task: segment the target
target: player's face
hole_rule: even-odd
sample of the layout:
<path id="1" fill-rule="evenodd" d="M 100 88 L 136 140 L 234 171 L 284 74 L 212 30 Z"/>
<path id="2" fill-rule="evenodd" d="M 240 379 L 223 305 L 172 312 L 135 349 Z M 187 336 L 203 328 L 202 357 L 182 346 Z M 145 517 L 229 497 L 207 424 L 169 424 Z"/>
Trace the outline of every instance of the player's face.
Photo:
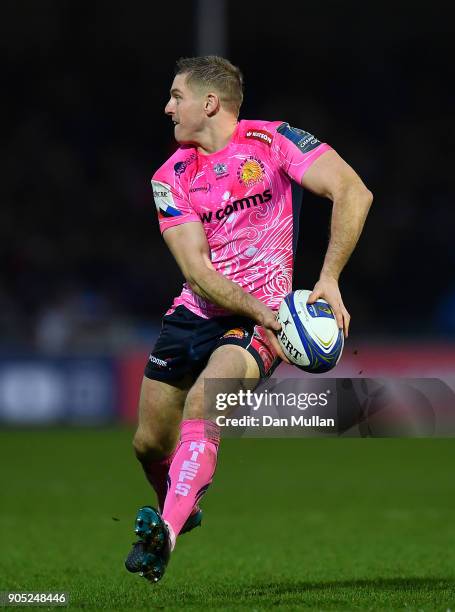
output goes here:
<path id="1" fill-rule="evenodd" d="M 177 142 L 182 143 L 198 143 L 197 136 L 203 130 L 206 118 L 204 110 L 204 105 L 205 99 L 204 95 L 192 90 L 186 83 L 186 74 L 177 74 L 171 86 L 170 98 L 165 108 L 165 113 L 170 116 L 175 125 L 174 132 Z"/>

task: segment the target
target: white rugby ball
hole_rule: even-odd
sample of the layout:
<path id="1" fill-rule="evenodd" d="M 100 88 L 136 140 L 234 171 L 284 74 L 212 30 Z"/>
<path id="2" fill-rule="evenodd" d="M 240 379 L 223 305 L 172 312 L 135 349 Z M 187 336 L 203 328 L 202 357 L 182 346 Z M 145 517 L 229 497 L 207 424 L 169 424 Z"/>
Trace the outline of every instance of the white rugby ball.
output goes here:
<path id="1" fill-rule="evenodd" d="M 331 306 L 324 299 L 318 299 L 314 304 L 307 304 L 307 300 L 312 291 L 306 290 L 297 290 L 288 294 L 281 304 L 278 312 L 277 319 L 283 327 L 278 334 L 278 339 L 284 352 L 291 362 L 302 370 L 313 373 L 323 373 L 332 369 L 339 361 L 343 350 L 344 342 L 343 330 L 339 329 Z"/>

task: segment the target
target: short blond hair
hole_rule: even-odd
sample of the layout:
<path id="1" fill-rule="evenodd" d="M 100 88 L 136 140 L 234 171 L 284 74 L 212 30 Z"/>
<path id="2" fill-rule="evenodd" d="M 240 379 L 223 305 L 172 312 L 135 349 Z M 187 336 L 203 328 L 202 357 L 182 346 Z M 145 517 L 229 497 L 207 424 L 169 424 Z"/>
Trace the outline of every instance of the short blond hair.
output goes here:
<path id="1" fill-rule="evenodd" d="M 222 105 L 228 110 L 238 116 L 243 99 L 243 76 L 239 68 L 235 66 L 227 59 L 214 55 L 186 58 L 180 58 L 176 63 L 176 69 L 175 74 L 187 74 L 186 82 L 190 87 L 194 86 L 198 88 L 212 88 L 219 94 Z"/>

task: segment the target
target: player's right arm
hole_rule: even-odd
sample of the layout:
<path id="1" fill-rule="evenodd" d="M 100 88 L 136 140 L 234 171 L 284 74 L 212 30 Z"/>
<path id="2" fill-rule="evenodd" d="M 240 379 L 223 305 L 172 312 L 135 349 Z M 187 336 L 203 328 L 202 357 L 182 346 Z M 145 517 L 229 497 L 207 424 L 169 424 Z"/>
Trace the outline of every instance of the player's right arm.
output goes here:
<path id="1" fill-rule="evenodd" d="M 210 259 L 210 250 L 202 224 L 195 221 L 173 226 L 164 231 L 163 236 L 166 243 L 174 257 L 191 289 L 200 297 L 232 312 L 252 319 L 265 328 L 277 354 L 282 359 L 288 362 L 274 334 L 281 329 L 281 325 L 277 322 L 275 314 L 269 307 L 215 270 Z"/>

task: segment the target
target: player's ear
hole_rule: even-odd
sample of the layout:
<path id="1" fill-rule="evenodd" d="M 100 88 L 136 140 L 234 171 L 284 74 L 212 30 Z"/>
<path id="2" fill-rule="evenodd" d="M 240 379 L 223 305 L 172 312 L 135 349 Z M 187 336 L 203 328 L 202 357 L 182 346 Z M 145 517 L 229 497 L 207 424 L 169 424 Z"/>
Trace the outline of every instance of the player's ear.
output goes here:
<path id="1" fill-rule="evenodd" d="M 217 113 L 220 107 L 220 101 L 218 96 L 214 93 L 207 93 L 204 106 L 205 111 L 208 116 L 211 116 Z"/>

